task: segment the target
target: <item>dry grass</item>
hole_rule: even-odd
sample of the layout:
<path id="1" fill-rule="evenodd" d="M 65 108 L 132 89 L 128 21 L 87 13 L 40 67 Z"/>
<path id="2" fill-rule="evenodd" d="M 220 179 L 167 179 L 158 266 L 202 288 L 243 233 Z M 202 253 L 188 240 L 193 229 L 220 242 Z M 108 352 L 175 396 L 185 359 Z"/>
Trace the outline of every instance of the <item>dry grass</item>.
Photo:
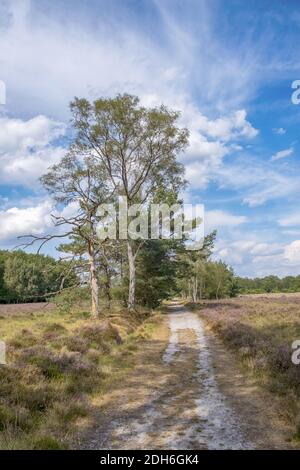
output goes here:
<path id="1" fill-rule="evenodd" d="M 7 342 L 7 366 L 0 366 L 0 449 L 56 449 L 67 448 L 78 428 L 90 419 L 92 411 L 91 401 L 94 396 L 101 393 L 109 387 L 110 383 L 132 366 L 132 353 L 139 343 L 149 332 L 153 326 L 152 319 L 146 312 L 140 312 L 134 316 L 129 314 L 120 307 L 115 307 L 112 312 L 105 312 L 101 320 L 95 321 L 89 320 L 87 310 L 80 310 L 64 313 L 54 308 L 49 311 L 28 311 L 0 318 L 0 339 Z"/>
<path id="2" fill-rule="evenodd" d="M 251 372 L 256 378 L 260 384 L 266 387 L 280 400 L 282 415 L 295 425 L 295 438 L 300 439 L 300 365 L 294 365 L 291 360 L 292 352 L 291 344 L 295 340 L 300 339 L 300 294 L 266 295 L 256 296 L 245 296 L 234 299 L 229 299 L 218 301 L 205 301 L 201 303 L 201 315 L 230 348 L 234 350 L 241 360 L 247 372 Z M 195 308 L 200 307 L 199 303 Z"/>

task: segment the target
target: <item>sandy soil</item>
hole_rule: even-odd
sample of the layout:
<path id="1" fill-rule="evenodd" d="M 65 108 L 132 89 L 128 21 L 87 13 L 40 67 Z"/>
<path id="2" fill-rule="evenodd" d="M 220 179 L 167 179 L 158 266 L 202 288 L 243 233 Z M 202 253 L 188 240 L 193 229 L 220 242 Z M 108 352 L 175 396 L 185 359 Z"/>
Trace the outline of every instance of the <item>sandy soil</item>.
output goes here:
<path id="1" fill-rule="evenodd" d="M 95 419 L 96 423 L 78 444 L 80 448 L 95 449 L 278 449 L 291 447 L 287 440 L 292 430 L 278 419 L 278 412 L 273 405 L 272 398 L 265 395 L 243 376 L 234 359 L 211 333 L 197 314 L 175 304 L 171 306 L 160 328 L 156 330 L 152 338 L 144 343 L 136 358 L 136 366 L 121 383 L 116 385 L 110 393 L 101 398 Z"/>

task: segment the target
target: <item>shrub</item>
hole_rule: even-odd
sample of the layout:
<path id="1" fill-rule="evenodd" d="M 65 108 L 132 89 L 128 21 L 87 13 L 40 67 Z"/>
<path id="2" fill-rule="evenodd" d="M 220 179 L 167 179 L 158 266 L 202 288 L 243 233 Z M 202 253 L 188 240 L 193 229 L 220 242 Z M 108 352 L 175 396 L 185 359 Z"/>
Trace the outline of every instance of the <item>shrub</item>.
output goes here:
<path id="1" fill-rule="evenodd" d="M 99 347 L 105 352 L 109 352 L 112 344 L 122 344 L 122 339 L 117 329 L 107 321 L 92 325 L 86 325 L 77 330 L 77 334 L 81 337 L 88 341 L 89 345 L 92 347 Z"/>
<path id="2" fill-rule="evenodd" d="M 16 419 L 15 414 L 12 409 L 12 407 L 8 407 L 8 406 L 4 404 L 0 404 L 0 431 L 2 431 L 9 427 L 11 424 L 15 424 Z"/>
<path id="3" fill-rule="evenodd" d="M 32 334 L 29 330 L 25 329 L 22 329 L 20 333 L 16 334 L 12 339 L 10 339 L 8 343 L 11 347 L 19 349 L 20 348 L 29 347 L 34 345 L 38 343 L 38 338 Z"/>
<path id="4" fill-rule="evenodd" d="M 63 448 L 62 446 L 54 437 L 50 436 L 45 436 L 36 439 L 33 444 L 33 449 L 36 450 L 62 450 Z"/>
<path id="5" fill-rule="evenodd" d="M 77 419 L 78 418 L 87 416 L 88 412 L 87 407 L 80 403 L 75 403 L 71 403 L 70 404 L 66 403 L 58 404 L 54 409 L 54 411 L 58 417 L 59 420 L 64 424 L 66 424 Z"/>
<path id="6" fill-rule="evenodd" d="M 84 359 L 82 355 L 78 352 L 62 351 L 57 354 L 42 346 L 35 346 L 35 347 L 24 349 L 19 359 L 19 362 L 28 363 L 37 366 L 46 378 L 60 378 L 63 373 L 76 372 L 85 372 L 90 370 L 92 366 L 88 361 Z"/>
<path id="7" fill-rule="evenodd" d="M 65 338 L 65 342 L 64 340 L 65 345 L 70 351 L 77 352 L 85 353 L 88 350 L 89 346 L 87 339 L 82 337 L 78 334 L 76 334 L 69 337 Z"/>
<path id="8" fill-rule="evenodd" d="M 56 332 L 54 333 L 61 332 L 59 333 L 68 331 L 67 330 L 64 326 L 56 322 L 52 323 L 45 325 L 44 330 L 45 333 Z"/>
<path id="9" fill-rule="evenodd" d="M 232 346 L 243 351 L 245 347 L 247 351 L 253 355 L 257 352 L 257 346 L 258 340 L 257 335 L 253 335 L 253 329 L 249 326 L 245 324 L 239 322 L 235 322 L 221 327 L 221 333 L 225 340 L 229 342 Z"/>
<path id="10" fill-rule="evenodd" d="M 273 353 L 270 357 L 269 361 L 272 369 L 275 373 L 278 372 L 285 372 L 292 366 L 291 355 L 291 349 L 289 345 L 284 344 L 277 347 Z"/>
<path id="11" fill-rule="evenodd" d="M 85 303 L 90 302 L 90 293 L 88 288 L 84 287 L 80 288 L 76 287 L 74 288 L 62 291 L 61 293 L 55 296 L 52 300 L 56 305 L 60 312 L 65 313 L 69 313 L 73 310 L 83 306 Z"/>

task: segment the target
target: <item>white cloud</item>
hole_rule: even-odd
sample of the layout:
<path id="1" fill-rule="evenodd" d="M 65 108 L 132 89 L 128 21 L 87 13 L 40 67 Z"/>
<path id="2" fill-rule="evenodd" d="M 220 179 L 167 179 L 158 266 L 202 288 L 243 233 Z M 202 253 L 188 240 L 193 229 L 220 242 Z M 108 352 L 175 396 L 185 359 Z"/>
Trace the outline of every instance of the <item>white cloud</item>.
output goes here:
<path id="1" fill-rule="evenodd" d="M 242 137 L 247 138 L 253 138 L 257 136 L 258 130 L 253 127 L 246 119 L 247 114 L 245 110 L 243 109 L 234 112 L 226 116 L 210 121 L 207 119 L 204 120 L 202 128 L 200 126 L 200 130 L 201 130 L 211 137 L 220 139 L 222 141 L 227 141 L 240 138 Z"/>
<path id="2" fill-rule="evenodd" d="M 75 15 L 71 17 L 64 12 L 62 21 L 48 13 L 47 9 L 37 8 L 33 2 L 20 0 L 9 4 L 10 21 L 6 28 L 0 29 L 1 48 L 0 53 L 1 68 L 5 70 L 5 80 L 7 84 L 8 105 L 12 108 L 25 113 L 29 110 L 34 114 L 42 113 L 64 119 L 69 116 L 68 103 L 75 96 L 111 95 L 123 91 L 145 95 L 151 93 L 167 94 L 176 87 L 175 82 L 180 81 L 181 67 L 175 59 L 175 54 L 170 55 L 148 39 L 142 31 L 135 30 L 113 18 L 106 22 L 104 18 L 105 11 L 98 19 L 90 17 L 90 25 Z"/>
<path id="3" fill-rule="evenodd" d="M 300 240 L 296 240 L 291 243 L 285 247 L 284 252 L 284 258 L 290 263 L 297 266 L 300 266 Z"/>
<path id="4" fill-rule="evenodd" d="M 128 92 L 138 94 L 145 105 L 164 104 L 182 111 L 182 124 L 190 129 L 190 146 L 184 158 L 193 188 L 205 187 L 212 178 L 215 169 L 222 166 L 224 155 L 240 149 L 235 140 L 255 137 L 258 132 L 247 119 L 246 110 L 240 107 L 249 91 L 252 68 L 244 65 L 244 55 L 236 53 L 234 60 L 222 47 L 223 53 L 219 52 L 221 45 L 205 40 L 205 54 L 201 47 L 195 56 L 193 49 L 204 40 L 208 23 L 195 36 L 174 17 L 173 12 L 165 9 L 158 3 L 156 12 L 164 24 L 165 40 L 164 48 L 153 38 L 148 37 L 143 29 L 131 25 L 129 16 L 124 23 L 116 14 L 106 23 L 103 18 L 97 20 L 97 27 L 88 27 L 79 14 L 60 21 L 42 8 L 34 9 L 34 2 L 29 1 L 7 4 L 9 19 L 5 28 L 0 29 L 0 39 L 1 43 L 0 58 L 8 85 L 8 103 L 11 109 L 16 109 L 20 112 L 43 113 L 65 119 L 68 114 L 67 105 L 74 95 L 85 96 L 113 95 L 118 92 Z M 15 183 L 20 181 L 22 172 L 30 185 L 45 169 L 43 162 L 49 159 L 50 153 L 41 148 L 39 155 L 19 155 L 17 160 L 9 164 L 10 155 L 3 163 L 2 181 Z M 196 80 L 203 85 L 204 96 L 210 96 L 210 111 L 216 106 L 215 119 L 208 118 L 190 98 L 190 85 Z M 28 124 L 14 122 L 11 127 L 16 139 L 10 139 L 11 147 L 19 141 L 28 149 L 30 141 L 27 132 L 34 133 Z M 218 50 L 218 61 L 211 76 L 193 76 L 199 66 L 204 74 L 212 67 L 211 55 Z M 38 135 L 32 139 L 32 145 L 37 145 L 43 135 L 37 131 Z M 62 153 L 58 151 L 52 153 L 55 162 Z M 29 123 L 33 127 L 37 124 L 38 117 Z M 210 17 L 205 6 L 201 14 Z M 234 70 L 243 70 L 243 74 L 230 73 Z M 48 132 L 45 128 L 45 146 Z M 187 44 L 192 54 L 187 53 Z M 34 174 L 30 176 L 29 167 Z"/>
<path id="5" fill-rule="evenodd" d="M 0 238 L 1 242 L 10 240 L 11 239 L 15 239 L 19 236 L 31 234 L 36 235 L 40 235 L 44 233 L 47 228 L 51 226 L 51 219 L 50 215 L 51 209 L 51 203 L 48 201 L 44 201 L 37 205 L 32 207 L 23 208 L 13 207 L 4 211 L 0 211 L 0 217 L 1 221 L 0 230 Z"/>
<path id="6" fill-rule="evenodd" d="M 262 170 L 261 178 L 253 182 L 254 183 L 247 196 L 243 197 L 243 202 L 249 205 L 249 207 L 256 207 L 262 205 L 271 200 L 278 199 L 282 198 L 291 194 L 298 189 L 297 183 L 295 178 L 283 175 L 270 172 L 266 169 Z"/>
<path id="7" fill-rule="evenodd" d="M 272 164 L 265 162 L 260 162 L 252 156 L 248 154 L 244 154 L 238 159 L 229 165 L 224 165 L 220 166 L 214 170 L 213 178 L 218 183 L 221 188 L 227 188 L 238 192 L 243 202 L 251 207 L 256 207 L 264 204 L 270 200 L 279 199 L 299 192 L 299 184 L 297 175 L 297 171 L 291 171 L 287 170 L 277 171 Z"/>
<path id="8" fill-rule="evenodd" d="M 41 115 L 26 121 L 20 119 L 0 118 L 0 163 L 1 167 L 0 182 L 7 184 L 19 184 L 25 186 L 31 187 L 50 165 L 58 162 L 65 151 L 61 146 L 54 146 L 54 141 L 65 134 L 66 126 L 60 123 Z"/>
<path id="9" fill-rule="evenodd" d="M 271 158 L 272 161 L 274 161 L 282 159 L 291 156 L 292 154 L 293 156 L 294 150 L 291 146 L 290 148 L 280 151 L 274 154 Z"/>
<path id="10" fill-rule="evenodd" d="M 237 47 L 229 40 L 225 42 L 223 37 L 219 39 L 212 16 L 215 12 L 209 2 L 197 3 L 193 9 L 187 8 L 185 14 L 176 15 L 177 8 L 170 2 L 155 2 L 152 8 L 159 34 L 154 34 L 147 24 L 135 20 L 121 2 L 118 8 L 97 8 L 97 2 L 93 2 L 87 15 L 86 2 L 78 2 L 70 16 L 64 1 L 52 8 L 42 3 L 38 8 L 34 0 L 7 2 L 5 11 L 1 11 L 5 25 L 0 31 L 1 48 L 0 60 L 5 72 L 5 80 L 8 85 L 8 101 L 12 106 L 26 112 L 29 108 L 34 115 L 40 112 L 61 118 L 67 115 L 66 105 L 74 95 L 101 94 L 107 95 L 127 91 L 141 95 L 152 94 L 166 95 L 171 91 L 176 98 L 178 93 L 186 95 L 191 83 L 202 102 L 219 111 L 240 109 L 253 94 L 262 78 L 267 46 L 266 34 L 249 45 L 246 39 Z M 230 122 L 219 122 L 219 132 L 224 133 Z M 231 119 L 239 120 L 242 116 L 232 114 Z M 245 129 L 246 134 L 251 130 Z"/>
<path id="11" fill-rule="evenodd" d="M 234 227 L 242 224 L 247 222 L 247 217 L 234 215 L 225 211 L 221 210 L 212 210 L 205 212 L 205 227 L 208 232 L 212 230 L 217 228 L 230 227 Z"/>
<path id="12" fill-rule="evenodd" d="M 45 147 L 50 142 L 63 135 L 64 135 L 66 126 L 63 123 L 54 121 L 44 116 L 40 115 L 26 121 L 20 119 L 6 118 L 0 118 L 0 154 L 21 152 Z"/>
<path id="13" fill-rule="evenodd" d="M 287 216 L 280 219 L 279 220 L 279 224 L 282 226 L 299 226 L 300 224 L 300 212 L 296 212 L 298 213 L 291 214 Z"/>
<path id="14" fill-rule="evenodd" d="M 264 257 L 265 256 L 275 255 L 280 253 L 282 248 L 281 248 L 280 244 L 276 243 L 257 243 L 251 248 L 250 253 L 251 255 L 260 256 Z"/>
<path id="15" fill-rule="evenodd" d="M 233 267 L 238 275 L 254 277 L 262 277 L 272 274 L 280 276 L 293 275 L 298 275 L 300 270 L 300 240 L 295 240 L 289 243 L 277 242 L 261 242 L 259 236 L 253 234 L 251 239 L 236 240 L 222 239 L 218 240 L 214 255 L 214 259 L 222 259 Z"/>
<path id="16" fill-rule="evenodd" d="M 274 134 L 280 135 L 284 135 L 286 133 L 286 129 L 285 129 L 281 127 L 279 128 L 273 128 L 272 130 Z"/>
<path id="17" fill-rule="evenodd" d="M 224 13 L 213 1 L 195 2 L 188 8 L 181 8 L 176 16 L 176 7 L 181 2 L 154 0 L 157 7 L 161 13 L 172 45 L 181 58 L 193 81 L 193 87 L 203 103 L 212 103 L 215 108 L 222 111 L 237 108 L 255 94 L 258 84 L 262 79 L 266 68 L 272 68 L 278 66 L 278 61 L 270 61 L 270 36 L 265 30 L 263 36 L 253 35 L 256 40 L 250 40 L 252 34 L 243 35 L 233 38 L 235 32 L 231 31 L 229 41 L 225 34 L 219 34 L 225 24 L 227 29 L 230 19 L 224 17 Z"/>
<path id="18" fill-rule="evenodd" d="M 21 242 L 17 240 L 18 236 L 34 235 L 39 236 L 50 234 L 55 230 L 55 234 L 63 233 L 64 227 L 55 228 L 51 214 L 67 218 L 75 216 L 78 212 L 79 207 L 77 202 L 74 202 L 59 210 L 55 208 L 52 201 L 47 199 L 38 202 L 29 198 L 28 200 L 23 200 L 23 205 L 20 207 L 16 206 L 1 210 L 0 211 L 0 218 L 1 222 L 0 229 L 0 242 L 6 244 L 15 246 Z M 68 231 L 71 226 L 67 226 Z"/>
<path id="19" fill-rule="evenodd" d="M 245 110 L 241 110 L 231 113 L 227 116 L 223 116 L 214 120 L 208 119 L 196 106 L 182 98 L 178 97 L 175 103 L 175 108 L 182 110 L 181 124 L 189 129 L 190 134 L 189 143 L 189 147 L 181 159 L 185 164 L 187 178 L 191 184 L 192 188 L 204 189 L 210 181 L 214 180 L 219 171 L 223 168 L 223 161 L 225 156 L 241 150 L 243 148 L 236 143 L 242 139 L 252 139 L 257 135 L 258 131 L 247 121 Z M 158 98 L 154 104 L 159 104 Z"/>

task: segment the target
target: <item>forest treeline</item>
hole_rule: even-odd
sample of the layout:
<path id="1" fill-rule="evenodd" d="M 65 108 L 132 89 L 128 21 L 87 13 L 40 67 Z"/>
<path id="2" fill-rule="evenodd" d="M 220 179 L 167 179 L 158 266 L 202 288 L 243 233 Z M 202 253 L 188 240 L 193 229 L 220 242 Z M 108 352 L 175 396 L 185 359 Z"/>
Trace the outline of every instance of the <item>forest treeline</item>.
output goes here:
<path id="1" fill-rule="evenodd" d="M 261 278 L 245 278 L 237 277 L 236 280 L 241 294 L 269 293 L 287 293 L 300 292 L 300 275 L 296 276 L 287 276 L 283 278 L 278 277 L 273 275 L 271 275 Z"/>
<path id="2" fill-rule="evenodd" d="M 46 300 L 49 295 L 54 294 L 62 289 L 73 285 L 77 282 L 75 274 L 69 272 L 66 264 L 59 263 L 50 256 L 35 254 L 28 254 L 21 250 L 11 252 L 2 250 L 0 252 L 0 303 L 42 302 Z"/>
<path id="3" fill-rule="evenodd" d="M 153 308 L 158 306 L 163 300 L 176 296 L 180 296 L 197 299 L 202 298 L 216 298 L 235 295 L 233 272 L 223 262 L 216 263 L 209 260 L 214 239 L 214 235 L 207 238 L 206 246 L 197 252 L 186 251 L 182 241 L 166 240 L 150 240 L 145 242 L 140 250 L 137 266 L 137 274 L 136 297 L 137 304 Z M 82 269 L 82 263 L 79 270 L 76 265 L 69 261 L 56 260 L 52 257 L 39 254 L 29 254 L 19 249 L 18 251 L 0 251 L 0 303 L 40 302 L 53 299 L 58 294 L 67 291 L 69 297 L 77 299 L 81 296 L 78 290 L 82 289 L 82 295 L 86 297 L 86 288 L 89 284 L 89 277 Z M 126 306 L 129 280 L 125 246 L 119 246 L 118 251 L 108 250 L 104 258 L 97 254 L 97 274 L 99 285 L 99 300 L 104 304 L 109 305 L 111 301 L 118 300 Z M 192 282 L 195 278 L 198 286 L 197 293 Z M 202 266 L 201 274 L 197 269 L 200 262 Z"/>
<path id="4" fill-rule="evenodd" d="M 276 276 L 270 276 L 255 279 L 236 277 L 231 268 L 221 261 L 215 262 L 210 259 L 215 233 L 206 238 L 206 243 L 203 249 L 197 252 L 187 251 L 177 242 L 165 240 L 157 241 L 153 240 L 146 243 L 141 251 L 137 268 L 137 304 L 155 308 L 162 301 L 175 296 L 179 296 L 196 301 L 203 299 L 215 299 L 227 297 L 234 297 L 240 294 L 288 292 L 300 292 L 300 276 L 288 276 L 281 279 Z M 84 289 L 89 281 L 77 273 L 73 265 L 67 261 L 60 261 L 48 256 L 37 254 L 28 254 L 21 250 L 9 252 L 0 250 L 0 303 L 11 303 L 42 302 L 53 298 L 56 294 L 66 290 L 70 292 L 71 297 L 78 298 L 78 289 Z M 112 251 L 106 258 L 107 265 L 102 262 L 98 267 L 100 292 L 100 299 L 107 303 L 113 300 L 119 300 L 126 304 L 128 281 L 126 262 L 126 253 L 124 249 L 118 252 L 117 258 Z M 73 289 L 77 289 L 76 296 Z"/>

